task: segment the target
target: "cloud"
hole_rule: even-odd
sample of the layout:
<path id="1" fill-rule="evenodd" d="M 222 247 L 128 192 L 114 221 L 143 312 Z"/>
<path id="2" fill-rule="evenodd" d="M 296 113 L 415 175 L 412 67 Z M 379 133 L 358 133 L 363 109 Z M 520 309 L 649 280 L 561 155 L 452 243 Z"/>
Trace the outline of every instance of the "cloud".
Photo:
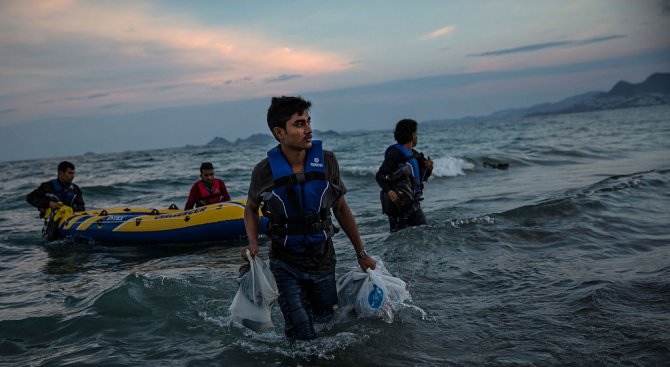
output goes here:
<path id="1" fill-rule="evenodd" d="M 436 30 L 427 34 L 421 36 L 421 39 L 428 40 L 430 40 L 446 36 L 454 32 L 456 28 L 456 26 L 448 26 Z"/>
<path id="2" fill-rule="evenodd" d="M 298 74 L 282 74 L 275 77 L 270 78 L 266 79 L 266 83 L 269 83 L 280 82 L 303 77 L 302 75 Z"/>
<path id="3" fill-rule="evenodd" d="M 65 97 L 64 100 L 71 101 L 90 100 L 102 98 L 107 97 L 111 94 L 109 93 L 94 93 L 96 94 L 92 94 L 82 97 Z M 42 103 L 49 102 L 51 101 L 41 101 L 37 104 Z"/>
<path id="4" fill-rule="evenodd" d="M 663 0 L 661 3 L 661 7 L 662 7 L 661 11 L 663 15 L 668 16 L 670 16 L 670 0 Z"/>
<path id="5" fill-rule="evenodd" d="M 244 83 L 252 81 L 252 77 L 248 76 L 245 77 L 236 79 L 229 79 L 224 82 L 225 85 L 229 85 L 234 84 Z"/>
<path id="6" fill-rule="evenodd" d="M 89 95 L 85 98 L 88 99 L 95 99 L 102 98 L 106 97 L 110 95 L 109 93 L 97 93 L 95 94 Z"/>
<path id="7" fill-rule="evenodd" d="M 15 108 L 9 108 L 11 109 L 6 109 L 0 110 L 0 114 L 7 114 L 17 112 L 20 110 Z"/>
<path id="8" fill-rule="evenodd" d="M 282 74 L 290 76 L 303 75 L 315 76 L 339 72 L 350 68 L 351 55 L 334 52 L 325 47 L 308 45 L 286 40 L 276 34 L 225 25 L 204 24 L 179 12 L 165 12 L 158 4 L 135 2 L 96 2 L 73 0 L 58 0 L 50 1 L 27 0 L 14 2 L 0 1 L 0 46 L 2 57 L 3 94 L 7 96 L 31 96 L 21 99 L 21 111 L 39 112 L 30 108 L 45 100 L 71 101 L 67 104 L 41 105 L 43 114 L 58 108 L 69 112 L 96 106 L 86 103 L 87 99 L 110 97 L 111 102 L 130 106 L 138 103 L 163 104 L 202 98 L 202 93 L 234 80 L 243 89 L 227 88 L 217 96 L 210 95 L 210 99 L 262 94 L 266 78 L 275 79 Z M 106 97 L 100 90 L 108 91 Z M 63 98 L 64 94 L 74 97 Z"/>
<path id="9" fill-rule="evenodd" d="M 596 43 L 603 42 L 615 39 L 625 38 L 625 35 L 611 35 L 609 36 L 605 36 L 593 38 L 585 40 L 572 40 L 558 41 L 526 45 L 508 49 L 489 51 L 477 54 L 470 54 L 469 57 L 478 57 L 499 56 L 513 54 L 517 53 L 532 52 L 550 48 L 565 47 L 576 47 Z"/>
<path id="10" fill-rule="evenodd" d="M 122 104 L 116 103 L 111 103 L 113 104 L 109 104 L 101 105 L 100 108 L 103 109 L 112 109 L 117 107 L 121 105 Z"/>

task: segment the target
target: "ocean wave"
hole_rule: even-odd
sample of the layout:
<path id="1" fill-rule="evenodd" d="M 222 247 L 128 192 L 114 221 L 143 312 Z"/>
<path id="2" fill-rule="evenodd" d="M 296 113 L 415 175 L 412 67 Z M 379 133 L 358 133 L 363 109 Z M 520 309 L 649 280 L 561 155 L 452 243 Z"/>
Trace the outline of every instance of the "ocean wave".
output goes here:
<path id="1" fill-rule="evenodd" d="M 475 169 L 475 164 L 463 159 L 454 157 L 445 157 L 443 158 L 438 158 L 433 161 L 434 166 L 432 175 L 435 177 L 454 177 L 459 176 L 466 175 L 466 171 L 470 171 Z"/>
<path id="2" fill-rule="evenodd" d="M 475 170 L 475 164 L 465 159 L 454 157 L 444 157 L 442 158 L 433 159 L 433 168 L 432 177 L 453 177 L 465 175 L 467 171 Z M 340 169 L 343 174 L 358 177 L 374 177 L 379 169 L 379 166 L 363 165 L 348 165 L 340 164 Z"/>
<path id="3" fill-rule="evenodd" d="M 587 187 L 575 190 L 569 190 L 561 197 L 546 199 L 533 204 L 519 207 L 500 213 L 501 216 L 513 218 L 528 218 L 533 219 L 545 217 L 559 218 L 574 217 L 585 211 L 593 210 L 598 211 L 607 209 L 609 205 L 615 204 L 622 199 L 618 193 L 627 190 L 649 187 L 654 188 L 659 187 L 663 189 L 668 186 L 668 174 L 670 170 L 653 170 L 632 174 L 611 176 Z"/>

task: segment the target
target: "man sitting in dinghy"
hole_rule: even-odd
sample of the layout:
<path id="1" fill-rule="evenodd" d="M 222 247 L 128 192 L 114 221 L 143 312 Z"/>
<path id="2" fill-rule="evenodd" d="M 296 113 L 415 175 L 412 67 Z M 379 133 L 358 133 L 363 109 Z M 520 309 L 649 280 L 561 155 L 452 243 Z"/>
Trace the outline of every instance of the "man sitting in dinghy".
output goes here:
<path id="1" fill-rule="evenodd" d="M 203 162 L 200 167 L 201 179 L 192 186 L 189 196 L 185 205 L 184 210 L 189 210 L 194 208 L 231 200 L 230 196 L 223 181 L 219 179 L 214 179 L 214 168 L 211 162 Z"/>
<path id="2" fill-rule="evenodd" d="M 59 163 L 58 167 L 57 178 L 44 182 L 26 197 L 26 201 L 35 207 L 39 209 L 41 219 L 45 216 L 47 209 L 54 211 L 60 208 L 64 205 L 70 206 L 75 211 L 85 211 L 85 206 L 81 190 L 73 181 L 75 174 L 75 166 L 70 162 L 64 161 Z"/>

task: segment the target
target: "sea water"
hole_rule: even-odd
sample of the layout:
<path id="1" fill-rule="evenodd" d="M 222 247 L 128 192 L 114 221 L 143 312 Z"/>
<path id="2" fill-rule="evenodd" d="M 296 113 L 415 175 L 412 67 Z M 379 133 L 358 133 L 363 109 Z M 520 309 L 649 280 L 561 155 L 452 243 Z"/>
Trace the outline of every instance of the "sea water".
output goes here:
<path id="1" fill-rule="evenodd" d="M 425 188 L 423 207 L 429 224 L 389 234 L 387 219 L 382 215 L 374 176 L 387 146 L 393 143 L 393 120 L 387 130 L 323 134 L 324 146 L 335 153 L 348 191 L 346 195 L 369 253 L 380 256 L 391 273 L 406 281 L 412 297 L 390 323 L 348 315 L 334 323 L 320 327 L 318 340 L 292 343 L 283 338 L 283 320 L 277 306 L 271 314 L 277 329 L 258 334 L 231 322 L 228 309 L 235 294 L 242 241 L 183 247 L 108 247 L 95 244 L 43 243 L 37 211 L 25 202 L 25 196 L 41 182 L 53 178 L 60 158 L 0 163 L 2 178 L 0 205 L 0 365 L 214 365 L 237 366 L 277 365 L 368 366 L 520 365 L 666 365 L 670 359 L 670 107 L 654 107 L 476 123 L 453 123 L 436 126 L 419 126 L 419 149 L 434 160 L 435 169 Z M 204 146 L 66 157 L 77 166 L 76 182 L 82 188 L 88 209 L 121 206 L 166 207 L 173 203 L 182 208 L 190 187 L 198 178 L 200 162 L 213 161 L 217 177 L 224 179 L 233 198 L 245 198 L 253 165 L 264 157 L 270 146 Z M 335 236 L 338 277 L 357 264 L 354 251 L 343 232 Z M 484 162 L 508 162 L 508 169 L 486 168 Z M 324 132 L 337 127 L 320 125 L 315 117 L 313 127 Z M 261 256 L 267 258 L 268 240 L 262 239 Z"/>

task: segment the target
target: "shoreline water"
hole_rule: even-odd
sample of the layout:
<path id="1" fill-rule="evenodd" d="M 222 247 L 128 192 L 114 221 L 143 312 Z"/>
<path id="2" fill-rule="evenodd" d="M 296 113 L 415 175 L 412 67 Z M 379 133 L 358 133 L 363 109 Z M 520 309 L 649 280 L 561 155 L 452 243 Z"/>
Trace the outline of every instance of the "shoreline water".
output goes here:
<path id="1" fill-rule="evenodd" d="M 317 341 L 289 344 L 282 336 L 283 321 L 277 307 L 273 311 L 274 331 L 258 334 L 231 325 L 227 309 L 235 293 L 241 240 L 191 249 L 116 248 L 60 243 L 44 246 L 39 237 L 40 221 L 24 200 L 26 193 L 54 174 L 57 159 L 0 163 L 6 176 L 0 200 L 0 253 L 2 257 L 0 295 L 0 358 L 10 365 L 163 364 L 192 365 L 306 364 L 315 365 L 467 365 L 664 364 L 670 354 L 667 302 L 670 297 L 670 234 L 666 233 L 670 180 L 670 125 L 668 108 L 646 108 L 421 129 L 418 148 L 440 163 L 439 171 L 427 184 L 423 206 L 430 225 L 389 234 L 386 219 L 381 215 L 374 175 L 386 146 L 393 142 L 390 130 L 324 138 L 324 146 L 337 155 L 348 190 L 347 196 L 370 254 L 379 255 L 392 273 L 406 281 L 413 299 L 391 324 L 349 316 L 322 331 Z M 195 147 L 77 156 L 77 182 L 82 188 L 88 207 L 99 208 L 121 204 L 166 207 L 173 202 L 182 207 L 201 161 L 212 161 L 234 198 L 244 198 L 252 166 L 266 154 L 260 147 L 219 148 Z M 338 277 L 355 264 L 355 255 L 344 234 L 335 236 Z M 482 167 L 486 158 L 510 163 L 506 171 Z M 260 253 L 267 259 L 267 242 L 263 242 Z"/>

